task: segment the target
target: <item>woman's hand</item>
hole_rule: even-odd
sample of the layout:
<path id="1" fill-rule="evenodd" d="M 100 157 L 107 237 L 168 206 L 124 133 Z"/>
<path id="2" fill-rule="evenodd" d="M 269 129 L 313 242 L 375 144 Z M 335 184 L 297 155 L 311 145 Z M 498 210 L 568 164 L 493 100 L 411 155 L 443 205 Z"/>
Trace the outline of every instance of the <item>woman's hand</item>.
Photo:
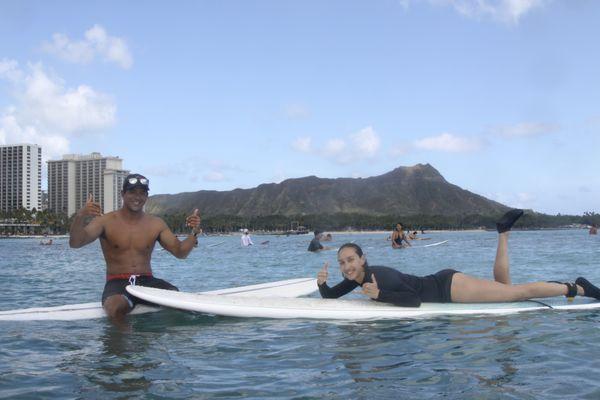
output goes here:
<path id="1" fill-rule="evenodd" d="M 329 264 L 330 263 L 326 262 L 325 263 L 323 267 L 319 272 L 317 276 L 317 284 L 320 285 L 324 284 L 327 280 L 328 276 L 328 271 L 327 271 Z"/>
<path id="2" fill-rule="evenodd" d="M 372 283 L 368 282 L 363 284 L 362 287 L 362 293 L 373 299 L 377 299 L 379 296 L 380 291 L 374 274 L 372 274 L 372 278 L 373 282 Z"/>

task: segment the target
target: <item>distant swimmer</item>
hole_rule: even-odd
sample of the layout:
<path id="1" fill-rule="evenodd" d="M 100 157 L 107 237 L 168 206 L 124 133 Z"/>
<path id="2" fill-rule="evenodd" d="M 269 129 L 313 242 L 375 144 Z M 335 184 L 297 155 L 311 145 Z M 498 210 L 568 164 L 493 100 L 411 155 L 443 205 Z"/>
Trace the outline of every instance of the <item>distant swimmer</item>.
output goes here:
<path id="1" fill-rule="evenodd" d="M 320 242 L 320 241 L 323 235 L 322 231 L 318 230 L 314 230 L 314 237 L 311 241 L 309 245 L 307 250 L 311 252 L 317 252 L 323 250 L 328 250 L 332 248 L 325 246 L 323 246 Z"/>
<path id="2" fill-rule="evenodd" d="M 398 222 L 393 232 L 392 231 L 391 242 L 392 248 L 396 249 L 401 248 L 407 247 L 411 247 L 411 245 L 407 239 L 407 236 L 404 231 L 402 223 Z"/>
<path id="3" fill-rule="evenodd" d="M 249 233 L 248 229 L 244 229 L 243 232 L 241 239 L 241 244 L 243 247 L 247 247 L 253 245 L 253 243 L 249 234 Z"/>
<path id="4" fill-rule="evenodd" d="M 591 235 L 596 235 L 597 233 L 597 226 L 596 224 L 592 224 L 590 228 L 589 233 Z"/>
<path id="5" fill-rule="evenodd" d="M 411 231 L 413 232 L 409 233 L 408 238 L 411 240 L 429 240 L 432 238 L 421 238 L 417 236 L 418 234 L 418 232 L 416 231 Z"/>
<path id="6" fill-rule="evenodd" d="M 52 245 L 53 243 L 53 241 L 54 240 L 50 239 L 46 241 L 42 241 L 41 240 L 40 245 Z"/>
<path id="7" fill-rule="evenodd" d="M 270 241 L 268 240 L 261 242 L 261 245 L 266 245 L 270 243 Z"/>
<path id="8" fill-rule="evenodd" d="M 321 241 L 325 242 L 329 242 L 332 241 L 332 234 L 330 233 L 328 233 L 322 237 Z"/>
<path id="9" fill-rule="evenodd" d="M 144 212 L 144 206 L 148 198 L 149 180 L 140 174 L 130 174 L 124 179 L 121 192 L 123 204 L 120 209 L 106 214 L 102 213 L 101 207 L 90 194 L 83 208 L 77 212 L 71 225 L 69 245 L 73 248 L 80 248 L 99 239 L 106 264 L 106 282 L 102 296 L 103 307 L 108 317 L 116 324 L 122 323 L 126 314 L 142 301 L 128 294 L 125 289 L 127 285 L 134 284 L 171 290 L 178 290 L 175 286 L 163 280 L 154 277 L 151 265 L 151 256 L 157 242 L 165 249 L 178 258 L 182 259 L 187 257 L 197 243 L 197 236 L 200 232 L 200 218 L 197 208 L 186 220 L 186 226 L 192 230 L 185 240 L 181 241 L 177 238 L 162 219 Z"/>
<path id="10" fill-rule="evenodd" d="M 445 303 L 510 302 L 527 300 L 533 298 L 551 297 L 564 295 L 571 299 L 577 295 L 600 299 L 600 289 L 581 276 L 574 283 L 552 282 L 538 282 L 512 285 L 510 275 L 508 249 L 508 240 L 509 232 L 516 221 L 523 214 L 523 210 L 511 210 L 501 218 L 497 225 L 497 230 L 499 234 L 495 261 L 493 267 L 494 281 L 474 277 L 452 269 L 445 269 L 423 277 L 403 273 L 391 267 L 369 265 L 361 248 L 357 244 L 348 243 L 341 246 L 337 254 L 340 271 L 344 277 L 343 281 L 332 287 L 327 286 L 328 272 L 327 262 L 317 275 L 317 283 L 322 298 L 339 298 L 361 285 L 362 294 L 374 300 L 405 307 L 419 307 L 422 302 Z"/>

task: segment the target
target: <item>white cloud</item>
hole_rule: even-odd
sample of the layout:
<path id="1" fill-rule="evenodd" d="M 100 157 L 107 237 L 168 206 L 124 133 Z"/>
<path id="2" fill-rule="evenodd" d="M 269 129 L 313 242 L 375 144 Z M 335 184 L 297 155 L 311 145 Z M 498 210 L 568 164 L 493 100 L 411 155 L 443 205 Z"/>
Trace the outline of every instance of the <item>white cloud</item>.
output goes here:
<path id="1" fill-rule="evenodd" d="M 496 201 L 510 207 L 526 209 L 534 209 L 536 204 L 537 199 L 535 195 L 531 193 L 523 192 L 518 192 L 516 193 L 491 193 L 484 196 L 488 198 Z"/>
<path id="2" fill-rule="evenodd" d="M 17 82 L 22 78 L 22 74 L 18 66 L 18 62 L 14 60 L 2 59 L 0 62 L 0 78 L 3 78 L 11 82 Z"/>
<path id="3" fill-rule="evenodd" d="M 84 64 L 91 63 L 96 57 L 100 57 L 105 61 L 114 63 L 125 69 L 129 69 L 133 64 L 133 58 L 124 39 L 108 35 L 104 28 L 98 24 L 86 31 L 82 40 L 72 40 L 67 35 L 60 33 L 54 33 L 52 42 L 46 42 L 42 44 L 42 50 L 54 55 L 69 62 Z"/>
<path id="4" fill-rule="evenodd" d="M 312 150 L 312 138 L 310 137 L 298 137 L 292 144 L 292 148 L 300 152 L 306 153 L 310 153 Z"/>
<path id="5" fill-rule="evenodd" d="M 204 180 L 211 182 L 220 182 L 226 180 L 225 176 L 222 172 L 218 171 L 210 171 L 203 176 Z"/>
<path id="6" fill-rule="evenodd" d="M 560 129 L 560 126 L 554 124 L 540 123 L 521 123 L 516 125 L 508 126 L 504 126 L 493 128 L 493 132 L 501 136 L 510 138 L 521 137 L 525 137 L 536 136 L 551 133 L 556 131 Z"/>
<path id="7" fill-rule="evenodd" d="M 43 126 L 67 134 L 79 134 L 102 129 L 112 126 L 116 118 L 116 107 L 109 97 L 95 91 L 90 86 L 82 85 L 75 88 L 66 88 L 62 80 L 50 77 L 39 64 L 30 67 L 31 73 L 24 79 L 24 91 L 21 96 L 22 108 L 20 112 L 25 119 L 36 121 Z"/>
<path id="8" fill-rule="evenodd" d="M 476 138 L 471 138 L 459 137 L 449 133 L 444 133 L 433 137 L 429 137 L 415 141 L 414 146 L 419 149 L 437 151 L 458 153 L 459 152 L 467 152 L 479 150 L 482 146 L 482 144 L 480 140 Z"/>
<path id="9" fill-rule="evenodd" d="M 67 88 L 61 79 L 49 75 L 40 64 L 30 65 L 26 71 L 22 70 L 16 62 L 4 60 L 1 65 L 10 65 L 0 76 L 11 83 L 14 103 L 0 114 L 0 139 L 6 143 L 35 143 L 42 146 L 44 159 L 58 157 L 68 151 L 70 136 L 81 135 L 111 127 L 116 121 L 116 107 L 108 96 L 98 93 L 88 86 L 82 85 L 75 88 Z"/>
<path id="10" fill-rule="evenodd" d="M 184 178 L 192 182 L 197 182 L 200 180 L 207 182 L 217 182 L 232 181 L 231 176 L 250 172 L 237 165 L 220 160 L 204 160 L 195 156 L 163 164 L 157 164 L 149 165 L 143 168 L 149 175 L 158 176 L 165 178 L 171 177 Z"/>
<path id="11" fill-rule="evenodd" d="M 311 137 L 305 137 L 297 138 L 292 144 L 292 148 L 300 152 L 313 154 L 321 157 L 329 159 L 339 164 L 350 164 L 373 158 L 376 156 L 380 148 L 380 138 L 372 127 L 368 126 L 355 133 L 349 135 L 345 138 L 335 138 L 327 140 L 321 147 L 313 146 L 313 142 Z"/>
<path id="12" fill-rule="evenodd" d="M 53 158 L 63 154 L 68 153 L 69 145 L 69 141 L 65 137 L 55 134 L 51 134 L 40 132 L 39 128 L 32 125 L 22 124 L 15 115 L 13 110 L 9 110 L 0 116 L 0 144 L 6 144 L 29 143 L 41 145 L 44 159 Z"/>
<path id="13" fill-rule="evenodd" d="M 356 133 L 351 135 L 352 140 L 355 148 L 362 153 L 362 157 L 369 158 L 373 157 L 379 149 L 380 145 L 380 139 L 371 126 L 369 126 Z"/>
<path id="14" fill-rule="evenodd" d="M 335 138 L 327 141 L 325 145 L 323 150 L 323 154 L 328 157 L 341 157 L 347 145 L 345 140 L 337 138 Z"/>
<path id="15" fill-rule="evenodd" d="M 504 23 L 513 24 L 517 24 L 519 20 L 536 8 L 540 8 L 553 0 L 401 0 L 400 4 L 407 9 L 410 3 L 423 2 L 425 1 L 433 5 L 453 7 L 457 12 L 466 17 L 478 19 L 481 18 L 490 18 Z"/>

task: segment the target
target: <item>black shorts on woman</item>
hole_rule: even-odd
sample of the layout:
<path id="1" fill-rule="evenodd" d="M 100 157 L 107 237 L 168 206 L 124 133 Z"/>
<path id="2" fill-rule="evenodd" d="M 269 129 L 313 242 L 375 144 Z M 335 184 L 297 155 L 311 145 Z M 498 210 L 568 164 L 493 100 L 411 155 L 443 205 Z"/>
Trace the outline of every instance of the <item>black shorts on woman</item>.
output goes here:
<path id="1" fill-rule="evenodd" d="M 380 293 L 376 301 L 384 302 L 407 307 L 418 307 L 423 302 L 446 303 L 452 302 L 451 293 L 452 276 L 459 271 L 451 269 L 444 269 L 434 274 L 421 277 L 403 273 L 390 267 L 365 265 L 365 276 L 362 284 L 345 278 L 343 281 L 331 288 L 325 283 L 319 286 L 319 290 L 323 298 L 338 298 L 350 292 L 357 287 L 367 282 L 373 283 L 372 277 L 374 273 Z"/>

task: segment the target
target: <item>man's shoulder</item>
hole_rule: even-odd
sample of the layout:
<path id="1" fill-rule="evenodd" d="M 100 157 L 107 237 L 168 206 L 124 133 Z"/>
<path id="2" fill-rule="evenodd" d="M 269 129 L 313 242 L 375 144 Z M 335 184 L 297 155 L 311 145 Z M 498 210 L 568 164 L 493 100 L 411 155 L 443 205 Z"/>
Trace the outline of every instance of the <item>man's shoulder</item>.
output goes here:
<path id="1" fill-rule="evenodd" d="M 146 213 L 144 218 L 147 223 L 154 225 L 165 225 L 166 227 L 166 223 L 161 217 Z"/>

